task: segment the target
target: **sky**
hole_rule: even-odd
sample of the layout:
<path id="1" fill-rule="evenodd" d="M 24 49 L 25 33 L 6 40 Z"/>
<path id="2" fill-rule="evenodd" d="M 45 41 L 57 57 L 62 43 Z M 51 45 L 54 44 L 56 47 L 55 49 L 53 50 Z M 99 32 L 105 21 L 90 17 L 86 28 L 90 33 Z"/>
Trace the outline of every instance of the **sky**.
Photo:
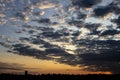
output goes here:
<path id="1" fill-rule="evenodd" d="M 32 74 L 43 74 L 52 73 L 59 74 L 57 73 L 66 74 L 116 74 L 120 73 L 120 16 L 120 0 L 0 0 L 0 73 L 23 73 L 26 69 Z"/>

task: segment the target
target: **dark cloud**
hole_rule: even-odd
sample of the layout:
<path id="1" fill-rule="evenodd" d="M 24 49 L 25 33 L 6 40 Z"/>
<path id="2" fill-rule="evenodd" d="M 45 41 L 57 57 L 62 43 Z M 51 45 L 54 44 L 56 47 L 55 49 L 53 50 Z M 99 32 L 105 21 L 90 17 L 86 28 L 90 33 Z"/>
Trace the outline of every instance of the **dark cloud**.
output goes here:
<path id="1" fill-rule="evenodd" d="M 22 30 L 19 31 L 17 27 L 16 30 L 16 34 L 20 35 L 21 33 L 24 37 L 19 38 L 20 43 L 16 43 L 12 44 L 11 42 L 10 48 L 7 41 L 7 43 L 3 42 L 0 42 L 0 46 L 1 45 L 14 50 L 10 50 L 8 51 L 19 55 L 35 57 L 35 58 L 45 60 L 54 60 L 60 63 L 62 63 L 73 66 L 78 65 L 88 66 L 89 67 L 85 70 L 98 71 L 110 71 L 114 73 L 119 73 L 120 71 L 119 69 L 120 65 L 120 49 L 119 51 L 120 45 L 119 47 L 120 42 L 119 41 L 109 40 L 103 40 L 103 41 L 96 39 L 98 40 L 89 40 L 89 38 L 92 35 L 109 37 L 107 36 L 112 35 L 118 34 L 120 33 L 117 29 L 113 30 L 98 31 L 96 30 L 102 25 L 100 24 L 85 23 L 85 19 L 86 19 L 90 18 L 92 14 L 93 13 L 94 13 L 94 17 L 98 18 L 99 17 L 103 17 L 112 12 L 112 13 L 119 14 L 120 9 L 118 5 L 120 4 L 118 3 L 114 3 L 114 1 L 111 3 L 105 6 L 96 6 L 96 7 L 91 9 L 91 13 L 89 14 L 85 8 L 90 8 L 100 3 L 103 0 L 72 0 L 72 6 L 72 11 L 68 12 L 63 8 L 63 10 L 59 11 L 58 9 L 62 7 L 56 6 L 55 12 L 56 11 L 58 10 L 55 14 L 59 14 L 51 17 L 55 17 L 58 21 L 54 22 L 52 22 L 51 18 L 44 18 L 52 14 L 50 10 L 54 9 L 53 8 L 44 10 L 42 10 L 46 12 L 44 16 L 40 15 L 41 11 L 37 5 L 38 1 L 39 2 L 43 0 L 31 0 L 31 3 L 25 7 L 20 6 L 22 5 L 25 6 L 23 0 L 23 4 L 19 4 L 17 3 L 21 3 L 17 0 L 15 0 L 19 7 L 15 8 L 16 12 L 13 14 L 15 18 L 20 19 L 21 24 L 23 22 Z M 57 42 L 62 42 L 66 44 L 66 42 L 73 45 L 77 47 L 76 51 L 71 49 L 66 49 L 66 46 L 60 47 L 62 46 L 57 45 L 57 43 L 53 45 L 50 41 L 52 41 L 50 40 Z M 90 30 L 90 34 L 89 35 L 85 35 L 85 37 L 89 37 L 87 39 L 81 39 L 83 38 L 78 39 L 78 37 L 81 33 L 79 30 L 83 27 L 86 29 Z M 0 69 L 21 70 L 21 68 L 16 68 L 8 64 L 0 64 Z M 26 15 L 31 16 L 29 17 L 35 20 L 28 22 L 21 21 L 26 17 Z M 110 21 L 116 23 L 119 27 L 120 25 L 120 15 L 118 18 Z M 60 20 L 59 17 L 61 18 L 61 16 L 65 19 L 67 23 L 62 24 L 58 22 Z M 71 26 L 76 26 L 78 30 L 71 30 L 67 27 L 73 27 Z M 39 49 L 33 48 L 32 45 L 34 45 L 44 49 Z M 61 27 L 59 28 L 51 28 L 52 25 L 55 25 Z M 70 54 L 67 50 L 75 52 L 75 54 Z M 29 46 L 23 41 L 27 41 L 31 46 Z M 32 26 L 36 23 L 40 25 L 37 26 Z M 31 7 L 34 8 L 33 11 L 30 9 Z M 26 32 L 27 36 L 23 34 Z M 65 13 L 61 11 L 66 11 L 65 14 L 63 14 Z M 32 22 L 36 22 L 33 25 Z M 60 58 L 55 58 L 55 57 L 59 57 Z M 26 13 L 30 12 L 30 14 Z M 92 9 L 94 9 L 93 12 Z M 88 17 L 85 16 L 89 15 L 88 16 Z M 1 66 L 1 65 L 5 65 L 3 66 Z M 70 7 L 71 7 L 71 6 L 67 6 Z M 79 7 L 74 7 L 77 6 Z M 19 24 L 19 19 L 18 22 Z M 11 64 L 14 65 L 16 64 Z M 10 66 L 12 67 L 7 67 Z M 84 38 L 84 34 L 83 37 Z"/>
<path id="2" fill-rule="evenodd" d="M 52 22 L 52 25 L 56 25 L 60 23 L 57 22 Z"/>
<path id="3" fill-rule="evenodd" d="M 115 14 L 119 14 L 120 12 L 120 7 L 118 7 L 115 3 L 113 6 L 113 10 Z"/>
<path id="4" fill-rule="evenodd" d="M 56 45 L 50 44 L 50 43 L 43 40 L 39 38 L 33 38 L 35 39 L 31 39 L 29 42 L 36 45 L 44 45 L 42 47 L 50 49 L 48 48 L 61 48 Z"/>
<path id="5" fill-rule="evenodd" d="M 16 17 L 22 19 L 22 21 L 25 17 L 25 15 L 21 12 L 17 12 L 15 15 Z"/>
<path id="6" fill-rule="evenodd" d="M 17 44 L 12 46 L 14 47 L 13 52 L 14 52 L 20 55 L 31 56 L 35 57 L 39 59 L 48 60 L 54 60 L 61 63 L 67 64 L 73 66 L 78 65 L 87 66 L 89 67 L 84 69 L 86 70 L 95 71 L 111 71 L 113 73 L 120 73 L 119 69 L 120 65 L 119 63 L 120 61 L 120 49 L 119 51 L 120 44 L 119 46 L 120 42 L 120 41 L 108 40 L 104 41 L 94 40 L 96 41 L 84 40 L 80 40 L 76 41 L 77 46 L 78 44 L 78 49 L 75 51 L 76 55 L 72 55 L 66 52 L 65 49 L 60 47 L 56 45 L 53 45 L 48 42 L 42 41 L 42 39 L 39 43 L 39 41 L 34 44 L 36 44 L 41 45 L 39 44 L 43 44 L 43 47 L 46 48 L 44 51 L 39 51 L 41 50 L 34 49 L 29 46 L 27 46 L 24 44 Z M 57 56 L 61 58 L 54 58 L 54 56 Z M 86 47 L 81 49 L 81 48 L 79 47 L 83 46 Z M 33 41 L 35 40 L 34 38 Z M 32 40 L 31 41 L 32 43 Z"/>
<path id="7" fill-rule="evenodd" d="M 81 58 L 82 56 L 82 61 L 83 65 L 88 66 L 89 66 L 89 70 L 98 71 L 111 71 L 113 73 L 118 73 L 116 74 L 120 73 L 119 66 L 120 68 L 119 60 L 120 62 L 120 56 L 119 58 L 120 55 L 118 51 L 113 51 L 112 49 L 112 52 L 110 51 L 98 54 L 93 53 L 89 53 L 80 55 Z"/>
<path id="8" fill-rule="evenodd" d="M 51 23 L 51 20 L 48 18 L 43 18 L 39 20 L 34 20 L 32 21 L 37 21 L 39 23 Z"/>
<path id="9" fill-rule="evenodd" d="M 45 52 L 48 53 L 61 54 L 65 55 L 66 54 L 68 53 L 66 52 L 62 49 L 56 48 L 49 48 L 51 49 L 46 49 Z"/>
<path id="10" fill-rule="evenodd" d="M 72 4 L 76 6 L 82 7 L 89 8 L 101 2 L 101 0 L 72 0 Z"/>
<path id="11" fill-rule="evenodd" d="M 40 33 L 40 35 L 46 38 L 59 39 L 64 36 L 65 38 L 65 36 L 69 36 L 71 34 L 67 31 L 69 30 L 65 28 L 60 30 L 54 31 L 55 30 L 51 28 L 49 29 L 50 28 L 47 29 L 45 28 L 41 30 L 44 32 Z"/>
<path id="12" fill-rule="evenodd" d="M 76 60 L 76 56 L 68 54 L 68 55 L 63 56 L 60 58 L 55 60 L 58 61 L 56 62 L 62 63 L 73 66 L 79 65 L 79 61 Z"/>
<path id="13" fill-rule="evenodd" d="M 56 39 L 56 38 L 60 38 L 62 35 L 62 33 L 56 32 L 43 32 L 42 35 L 46 37 Z"/>
<path id="14" fill-rule="evenodd" d="M 33 26 L 26 24 L 21 25 L 24 27 L 23 32 L 25 30 L 26 32 L 25 28 L 29 29 L 32 28 L 33 28 Z"/>
<path id="15" fill-rule="evenodd" d="M 43 44 L 47 43 L 41 39 L 37 38 L 39 39 L 34 38 L 36 39 L 33 38 L 30 42 L 37 45 L 38 43 L 38 45 Z"/>
<path id="16" fill-rule="evenodd" d="M 57 49 L 55 50 L 60 49 L 61 49 L 59 46 L 51 44 L 48 42 L 44 42 L 43 45 L 43 47 L 45 47 L 48 53 L 49 49 Z"/>
<path id="17" fill-rule="evenodd" d="M 112 2 L 111 5 L 110 5 L 115 14 L 119 14 L 120 12 L 120 6 L 119 8 L 120 1 L 118 0 L 116 0 Z"/>
<path id="18" fill-rule="evenodd" d="M 33 8 L 33 15 L 38 16 L 40 16 L 41 10 L 39 8 L 35 8 L 34 10 Z"/>
<path id="19" fill-rule="evenodd" d="M 67 55 L 69 55 L 64 49 L 56 45 L 53 45 L 49 43 L 42 40 L 35 42 L 33 41 L 37 41 L 35 39 L 32 41 L 33 40 L 29 41 L 33 43 L 33 44 L 40 45 L 42 44 L 43 46 L 40 48 L 44 47 L 42 48 L 47 48 L 43 51 L 33 48 L 31 48 L 31 47 L 24 44 L 17 44 L 13 45 L 13 50 L 11 52 L 21 55 L 27 56 L 31 56 L 35 57 L 39 59 L 43 59 L 47 60 L 52 59 L 50 60 L 55 59 L 48 55 L 58 56 L 63 57 Z"/>
<path id="20" fill-rule="evenodd" d="M 119 54 L 120 56 L 119 51 L 111 50 L 107 50 L 109 51 L 104 51 L 99 54 L 93 53 L 86 53 L 79 56 L 83 58 L 81 59 L 88 61 L 89 62 L 90 61 L 94 61 L 99 62 L 99 61 L 103 62 L 101 61 L 106 62 L 110 62 L 111 61 L 118 62 L 119 64 L 120 59 Z M 99 63 L 98 62 L 98 64 L 99 64 Z"/>
<path id="21" fill-rule="evenodd" d="M 46 18 L 40 20 L 37 22 L 42 23 L 50 23 L 50 19 Z"/>
<path id="22" fill-rule="evenodd" d="M 12 46 L 14 47 L 13 51 L 14 51 L 21 55 L 25 55 L 29 54 L 29 56 L 33 56 L 38 53 L 39 54 L 44 52 L 36 49 L 30 48 L 30 46 L 27 46 L 23 44 L 16 44 Z"/>
<path id="23" fill-rule="evenodd" d="M 30 41 L 30 38 L 22 37 L 20 37 L 19 40 L 22 41 Z"/>
<path id="24" fill-rule="evenodd" d="M 106 16 L 107 14 L 112 12 L 116 14 L 119 14 L 120 13 L 120 9 L 118 5 L 119 5 L 119 3 L 115 3 L 113 0 L 113 2 L 106 6 L 99 6 L 96 8 L 95 8 L 93 12 L 94 12 L 95 16 L 100 17 Z"/>
<path id="25" fill-rule="evenodd" d="M 82 65 L 87 66 L 90 68 L 87 70 L 98 71 L 111 71 L 113 73 L 120 73 L 119 66 L 120 68 L 120 63 L 119 65 L 120 59 L 120 54 L 119 47 L 120 41 L 109 40 L 107 41 L 96 41 L 92 42 L 90 46 L 92 46 L 91 45 L 95 47 L 91 47 L 91 49 L 89 48 L 90 50 L 82 54 L 79 55 L 79 56 L 81 59 L 80 64 L 84 64 Z M 92 52 L 90 51 L 91 50 L 94 50 Z M 95 46 L 96 44 L 98 46 Z M 93 49 L 97 49 L 95 50 Z M 88 43 L 87 44 L 88 46 Z M 96 52 L 97 51 L 97 54 Z"/>
<path id="26" fill-rule="evenodd" d="M 98 27 L 102 25 L 100 24 L 91 24 L 87 23 L 89 24 L 85 24 L 85 28 L 89 29 L 91 32 L 90 34 L 95 35 L 97 35 L 95 34 L 99 35 L 100 31 L 97 31 Z"/>
<path id="27" fill-rule="evenodd" d="M 11 41 L 6 41 L 4 42 L 0 42 L 0 46 L 1 45 L 7 48 L 11 48 L 11 45 L 8 43 L 11 43 Z"/>
<path id="28" fill-rule="evenodd" d="M 78 21 L 72 20 L 68 22 L 69 25 L 73 25 L 78 27 L 82 27 L 84 22 L 82 21 Z"/>
<path id="29" fill-rule="evenodd" d="M 48 56 L 47 57 L 48 54 L 44 52 L 46 51 L 37 50 L 39 49 L 30 48 L 30 47 L 23 44 L 17 44 L 12 46 L 14 46 L 14 49 L 12 51 L 13 53 L 26 56 L 30 56 L 34 57 L 38 59 L 48 60 L 53 59 Z"/>
<path id="30" fill-rule="evenodd" d="M 116 19 L 112 20 L 112 22 L 116 23 L 119 27 L 120 25 L 120 16 Z"/>
<path id="31" fill-rule="evenodd" d="M 104 6 L 96 8 L 95 7 L 94 12 L 95 16 L 102 17 L 107 15 L 108 13 L 112 12 L 111 7 L 112 6 Z"/>
<path id="32" fill-rule="evenodd" d="M 112 35 L 119 34 L 120 32 L 120 31 L 116 30 L 107 30 L 103 32 L 102 31 L 101 36 L 108 35 Z"/>
<path id="33" fill-rule="evenodd" d="M 35 33 L 35 31 L 33 30 L 29 30 L 28 33 L 31 34 Z"/>
<path id="34" fill-rule="evenodd" d="M 80 34 L 80 32 L 78 31 L 76 31 L 72 33 L 72 36 L 79 36 Z"/>

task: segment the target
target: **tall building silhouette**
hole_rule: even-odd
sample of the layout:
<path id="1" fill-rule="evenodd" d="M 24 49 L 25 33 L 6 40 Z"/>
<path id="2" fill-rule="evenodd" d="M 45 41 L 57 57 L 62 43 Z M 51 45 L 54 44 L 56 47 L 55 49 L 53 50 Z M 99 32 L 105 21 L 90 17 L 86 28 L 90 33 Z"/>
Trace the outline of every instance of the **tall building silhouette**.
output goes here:
<path id="1" fill-rule="evenodd" d="M 26 70 L 24 74 L 24 75 L 28 75 L 28 71 Z"/>

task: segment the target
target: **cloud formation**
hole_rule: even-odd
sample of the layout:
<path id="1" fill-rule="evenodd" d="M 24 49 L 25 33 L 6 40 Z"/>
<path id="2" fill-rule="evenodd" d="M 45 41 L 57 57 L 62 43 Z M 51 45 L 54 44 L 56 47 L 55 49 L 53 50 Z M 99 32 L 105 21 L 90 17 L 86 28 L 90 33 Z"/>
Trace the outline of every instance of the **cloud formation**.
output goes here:
<path id="1" fill-rule="evenodd" d="M 73 5 L 81 7 L 89 8 L 101 2 L 101 0 L 90 0 L 92 1 L 86 0 L 72 0 Z"/>
<path id="2" fill-rule="evenodd" d="M 38 0 L 29 0 L 21 1 L 15 0 L 15 3 L 11 0 L 8 4 L 7 1 L 2 2 L 2 7 L 5 11 L 1 11 L 2 13 L 0 16 L 0 22 L 6 20 L 8 22 L 3 24 L 6 26 L 0 26 L 0 36 L 1 34 L 0 43 L 1 45 L 10 49 L 9 52 L 15 53 L 15 54 L 34 57 L 38 59 L 47 60 L 54 60 L 60 63 L 62 63 L 73 66 L 79 65 L 80 66 L 86 66 L 88 67 L 84 69 L 86 70 L 95 71 L 110 71 L 114 73 L 119 73 L 120 61 L 119 53 L 120 35 L 119 37 L 120 32 L 119 27 L 120 25 L 119 20 L 120 22 L 119 9 L 120 9 L 118 0 L 112 1 L 112 3 L 107 4 L 103 6 L 99 5 L 104 1 L 100 0 L 68 0 L 69 4 L 65 5 L 66 3 L 63 2 L 59 0 L 56 1 L 52 0 L 44 0 L 46 1 Z M 13 69 L 8 67 L 3 66 L 3 68 L 9 69 Z M 14 4 L 14 6 L 9 6 L 10 4 Z M 109 18 L 108 16 L 111 12 L 111 16 Z M 11 10 L 7 10 L 7 7 L 11 8 L 9 9 Z M 2 31 L 4 30 L 9 30 L 7 31 Z M 3 6 L 4 3 L 5 6 Z"/>
<path id="3" fill-rule="evenodd" d="M 120 21 L 120 16 L 116 19 L 112 20 L 112 22 L 116 23 L 119 27 L 120 24 L 119 19 Z"/>
<path id="4" fill-rule="evenodd" d="M 89 66 L 89 69 L 93 70 L 97 71 L 95 70 L 106 71 L 111 71 L 111 72 L 116 74 L 120 73 L 119 69 L 118 69 L 120 66 L 119 62 L 120 60 L 119 54 L 120 56 L 119 52 L 120 54 L 119 49 L 120 46 L 118 45 L 120 42 L 118 41 L 100 41 L 102 42 L 97 42 L 97 44 L 101 44 L 101 47 L 102 48 L 104 49 L 98 49 L 97 51 L 100 51 L 96 54 L 97 53 L 93 52 L 88 53 L 90 52 L 83 54 L 81 54 L 80 57 L 81 57 L 83 62 L 82 61 L 83 65 Z M 102 44 L 106 44 L 107 45 L 103 45 L 102 47 Z M 105 46 L 106 48 L 107 49 L 104 48 Z M 94 69 L 91 68 L 92 66 L 93 68 Z"/>
<path id="5" fill-rule="evenodd" d="M 95 15 L 99 17 L 99 16 L 102 17 L 100 16 L 105 16 L 109 13 L 113 11 L 111 11 L 111 6 L 102 6 L 104 7 L 99 7 L 95 9 L 94 10 Z"/>

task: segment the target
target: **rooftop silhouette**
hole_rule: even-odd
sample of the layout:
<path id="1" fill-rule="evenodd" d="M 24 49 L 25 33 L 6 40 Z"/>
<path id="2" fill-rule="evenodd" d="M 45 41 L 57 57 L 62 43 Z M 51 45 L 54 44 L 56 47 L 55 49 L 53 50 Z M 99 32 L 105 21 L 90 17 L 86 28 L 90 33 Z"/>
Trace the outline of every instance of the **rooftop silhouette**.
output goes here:
<path id="1" fill-rule="evenodd" d="M 91 74 L 81 75 L 67 74 L 37 74 L 39 75 L 28 74 L 28 71 L 25 71 L 24 74 L 0 74 L 0 80 L 119 80 L 120 78 L 120 74 L 116 74 L 112 75 L 111 73 L 111 75 L 101 74 Z"/>

